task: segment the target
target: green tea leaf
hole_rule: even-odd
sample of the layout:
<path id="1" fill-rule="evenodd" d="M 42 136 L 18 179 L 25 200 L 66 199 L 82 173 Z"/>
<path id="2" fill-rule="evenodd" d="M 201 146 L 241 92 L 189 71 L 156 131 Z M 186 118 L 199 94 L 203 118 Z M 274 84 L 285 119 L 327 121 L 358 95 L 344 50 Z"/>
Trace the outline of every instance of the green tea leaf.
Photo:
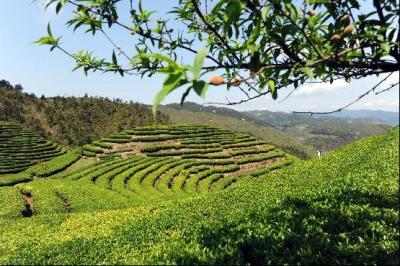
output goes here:
<path id="1" fill-rule="evenodd" d="M 51 30 L 50 23 L 48 23 L 47 28 L 48 35 L 51 37 L 53 37 Z"/>

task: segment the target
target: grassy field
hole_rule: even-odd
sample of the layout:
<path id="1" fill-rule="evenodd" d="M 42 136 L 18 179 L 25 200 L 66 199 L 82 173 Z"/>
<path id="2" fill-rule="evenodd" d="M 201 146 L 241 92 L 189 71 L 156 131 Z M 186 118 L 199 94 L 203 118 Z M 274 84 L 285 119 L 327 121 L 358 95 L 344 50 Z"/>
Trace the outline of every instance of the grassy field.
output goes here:
<path id="1" fill-rule="evenodd" d="M 107 137 L 83 147 L 83 158 L 44 178 L 35 178 L 30 182 L 0 187 L 0 264 L 246 264 L 318 263 L 323 264 L 399 264 L 399 238 L 399 127 L 384 135 L 363 139 L 318 159 L 303 161 L 281 151 L 249 134 L 237 133 L 208 126 L 181 125 L 137 128 Z"/>

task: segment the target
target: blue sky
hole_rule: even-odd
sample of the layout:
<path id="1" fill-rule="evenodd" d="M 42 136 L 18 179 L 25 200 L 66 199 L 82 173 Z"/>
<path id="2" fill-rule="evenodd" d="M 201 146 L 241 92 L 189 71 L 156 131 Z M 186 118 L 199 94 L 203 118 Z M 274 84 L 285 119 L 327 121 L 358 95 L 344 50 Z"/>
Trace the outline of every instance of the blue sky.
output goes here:
<path id="1" fill-rule="evenodd" d="M 7 79 L 13 84 L 21 83 L 26 91 L 45 96 L 81 96 L 85 94 L 136 101 L 151 104 L 154 96 L 161 87 L 164 76 L 157 76 L 142 79 L 136 76 L 121 77 L 113 74 L 103 74 L 97 73 L 86 76 L 80 71 L 72 72 L 74 65 L 72 60 L 59 52 L 50 53 L 48 48 L 32 44 L 33 41 L 46 34 L 46 24 L 50 21 L 55 36 L 63 35 L 63 45 L 68 49 L 75 52 L 81 49 L 91 49 L 102 55 L 107 56 L 111 54 L 112 48 L 106 40 L 100 36 L 94 38 L 90 35 L 84 35 L 80 31 L 73 33 L 63 25 L 68 17 L 68 10 L 64 10 L 60 16 L 56 16 L 53 10 L 44 11 L 39 1 L 25 0 L 0 0 L 0 8 L 3 12 L 0 18 L 0 79 Z M 325 111 L 342 106 L 373 86 L 379 80 L 375 77 L 370 77 L 355 81 L 350 84 L 340 81 L 331 84 L 306 84 L 299 91 L 282 103 L 272 100 L 270 96 L 265 96 L 246 104 L 231 107 L 240 110 L 266 109 L 279 111 Z M 365 109 L 398 111 L 399 105 L 399 89 L 395 89 L 377 96 L 373 94 L 354 105 L 349 109 Z M 228 94 L 223 87 L 210 87 L 205 102 L 225 102 L 225 96 L 234 101 L 242 98 L 242 94 L 233 88 Z M 112 31 L 111 36 L 127 51 L 133 51 L 134 40 L 126 31 Z M 166 17 L 164 13 L 170 5 L 178 1 L 145 0 L 147 8 L 160 11 L 159 17 Z M 167 97 L 164 103 L 179 102 L 182 91 L 178 91 Z M 204 102 L 194 95 L 190 95 L 187 99 L 200 103 Z M 399 77 L 397 72 L 386 84 L 394 83 Z M 288 88 L 280 92 L 281 99 L 292 89 Z"/>

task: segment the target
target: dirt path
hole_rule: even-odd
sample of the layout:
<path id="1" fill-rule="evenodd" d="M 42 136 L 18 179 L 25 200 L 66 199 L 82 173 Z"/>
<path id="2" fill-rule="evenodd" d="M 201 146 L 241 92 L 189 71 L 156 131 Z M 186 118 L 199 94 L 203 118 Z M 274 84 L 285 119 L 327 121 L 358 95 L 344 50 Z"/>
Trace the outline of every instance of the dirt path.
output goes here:
<path id="1" fill-rule="evenodd" d="M 32 217 L 34 213 L 33 204 L 33 200 L 32 196 L 24 194 L 22 194 L 25 202 L 25 209 L 22 211 L 21 212 L 24 218 L 25 217 Z"/>
<path id="2" fill-rule="evenodd" d="M 168 140 L 166 141 L 145 142 L 134 142 L 119 144 L 113 144 L 113 148 L 111 151 L 115 152 L 119 150 L 128 149 L 129 149 L 129 151 L 118 153 L 124 158 L 134 155 L 147 157 L 147 155 L 146 154 L 141 152 L 141 149 L 146 148 L 144 147 L 155 145 L 176 144 L 180 144 L 180 140 Z"/>
<path id="3" fill-rule="evenodd" d="M 261 169 L 265 168 L 274 164 L 282 161 L 285 160 L 285 157 L 275 157 L 277 158 L 272 158 L 264 161 L 248 163 L 246 164 L 241 164 L 240 166 L 240 170 L 234 173 L 240 175 L 245 175 L 255 170 Z"/>

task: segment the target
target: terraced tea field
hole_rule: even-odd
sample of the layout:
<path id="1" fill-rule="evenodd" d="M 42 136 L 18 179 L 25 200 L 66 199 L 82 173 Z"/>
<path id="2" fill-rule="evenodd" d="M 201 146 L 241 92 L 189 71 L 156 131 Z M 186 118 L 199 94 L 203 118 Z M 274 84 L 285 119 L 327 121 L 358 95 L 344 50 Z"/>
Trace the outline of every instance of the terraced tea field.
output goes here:
<path id="1" fill-rule="evenodd" d="M 47 140 L 27 130 L 16 124 L 0 124 L 0 176 L 5 174 L 18 173 L 36 164 L 47 161 L 53 158 L 64 154 L 66 151 L 58 145 Z"/>
<path id="2" fill-rule="evenodd" d="M 224 130 L 213 127 L 192 125 L 174 125 L 170 126 L 163 126 L 143 127 L 110 136 L 94 142 L 90 145 L 84 145 L 83 156 L 94 157 L 98 156 L 101 159 L 108 159 L 114 157 L 128 157 L 132 155 L 138 155 L 146 157 L 171 159 L 172 158 L 179 160 L 182 164 L 193 163 L 197 168 L 202 167 L 211 168 L 221 166 L 229 166 L 233 169 L 227 172 L 231 173 L 234 172 L 237 177 L 243 176 L 249 174 L 256 176 L 262 173 L 264 167 L 266 172 L 275 163 L 282 163 L 286 157 L 285 153 L 249 134 L 235 133 L 228 130 Z"/>
<path id="3" fill-rule="evenodd" d="M 285 153 L 248 134 L 241 134 L 208 126 L 190 125 L 172 125 L 164 126 L 141 127 L 101 139 L 83 147 L 81 161 L 90 160 L 94 162 L 85 167 L 76 167 L 73 163 L 71 168 L 66 167 L 47 178 L 26 184 L 19 184 L 17 187 L 27 207 L 25 215 L 31 216 L 39 213 L 58 212 L 85 211 L 97 209 L 110 209 L 154 203 L 166 200 L 173 200 L 205 194 L 226 189 L 242 179 L 253 178 L 288 165 L 292 163 Z M 103 200 L 108 197 L 108 201 Z"/>

